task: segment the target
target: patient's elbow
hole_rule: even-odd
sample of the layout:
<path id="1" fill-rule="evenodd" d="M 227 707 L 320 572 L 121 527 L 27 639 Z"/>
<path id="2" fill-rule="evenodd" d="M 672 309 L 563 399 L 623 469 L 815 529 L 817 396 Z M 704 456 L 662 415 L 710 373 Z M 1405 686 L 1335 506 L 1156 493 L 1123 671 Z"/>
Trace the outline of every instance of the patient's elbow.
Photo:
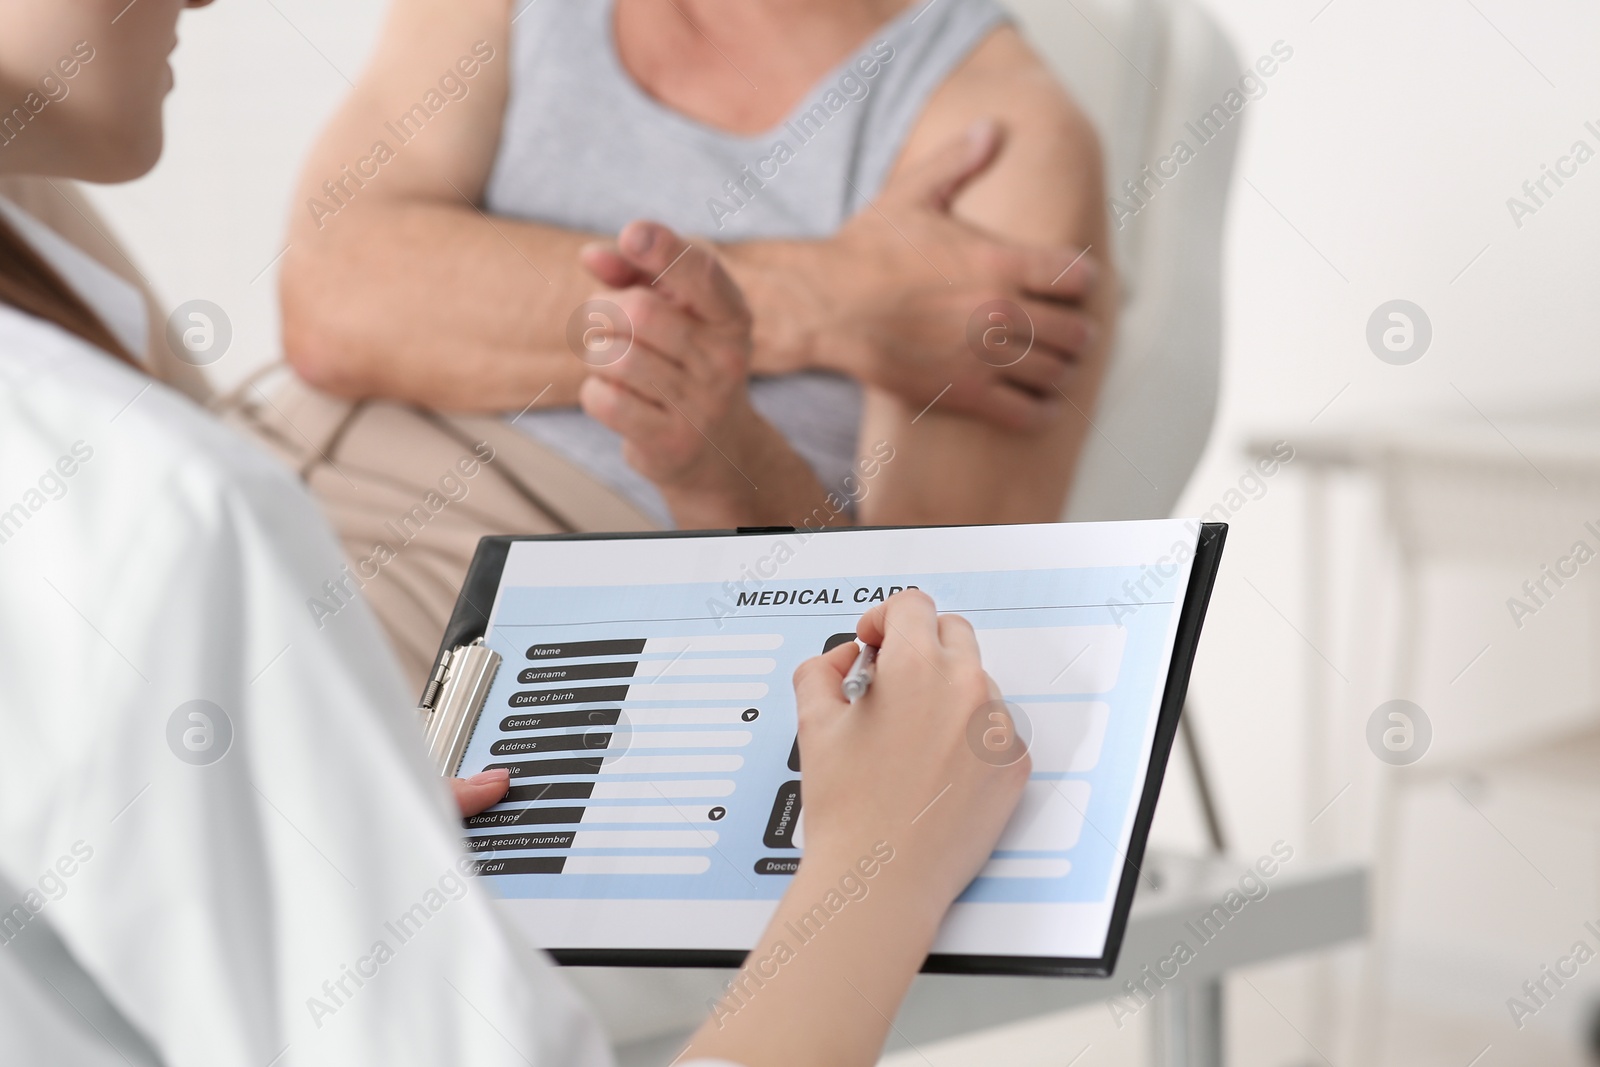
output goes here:
<path id="1" fill-rule="evenodd" d="M 321 283 L 321 265 L 291 251 L 284 259 L 280 280 L 282 343 L 286 361 L 303 380 L 322 391 L 344 398 L 359 399 L 372 395 L 373 383 L 363 353 L 362 339 L 351 328 L 348 308 L 332 297 L 341 288 Z"/>
<path id="2" fill-rule="evenodd" d="M 300 378 L 322 392 L 341 398 L 354 400 L 368 398 L 372 393 L 362 376 L 353 372 L 348 360 L 333 354 L 333 350 L 305 344 L 290 344 L 285 336 L 285 359 Z"/>

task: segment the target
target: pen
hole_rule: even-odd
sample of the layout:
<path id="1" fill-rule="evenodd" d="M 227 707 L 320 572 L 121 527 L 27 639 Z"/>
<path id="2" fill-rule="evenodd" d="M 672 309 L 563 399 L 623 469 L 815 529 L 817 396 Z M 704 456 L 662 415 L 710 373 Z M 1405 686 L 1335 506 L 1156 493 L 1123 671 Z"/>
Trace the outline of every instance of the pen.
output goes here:
<path id="1" fill-rule="evenodd" d="M 869 645 L 863 645 L 852 666 L 843 679 L 841 688 L 844 697 L 853 704 L 865 695 L 873 679 L 875 663 L 879 649 Z"/>

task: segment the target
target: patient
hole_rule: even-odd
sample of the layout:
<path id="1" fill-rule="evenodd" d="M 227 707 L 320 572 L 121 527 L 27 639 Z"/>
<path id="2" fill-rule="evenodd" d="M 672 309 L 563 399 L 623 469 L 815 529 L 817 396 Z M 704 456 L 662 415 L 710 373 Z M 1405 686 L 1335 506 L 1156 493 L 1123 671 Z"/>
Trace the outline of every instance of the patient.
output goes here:
<path id="1" fill-rule="evenodd" d="M 1050 521 L 1060 514 L 1099 390 L 1117 294 L 1106 270 L 1099 148 L 1089 124 L 993 0 L 818 0 L 755 5 L 724 0 L 613 0 L 549 5 L 509 0 L 396 0 L 374 61 L 318 143 L 304 173 L 281 277 L 286 354 L 306 381 L 338 397 L 510 417 L 514 441 L 496 445 L 497 465 L 539 514 L 478 508 L 476 531 L 750 524 Z M 579 250 L 638 218 L 652 218 L 717 252 L 746 297 L 752 326 L 750 401 L 809 469 L 809 478 L 766 480 L 732 459 L 740 442 L 700 426 L 719 462 L 745 471 L 719 506 L 676 507 L 615 431 L 622 416 L 595 360 L 574 358 L 596 282 Z M 398 561 L 369 592 L 399 644 L 432 652 L 453 590 L 476 538 L 461 529 L 452 541 Z M 305 470 L 337 463 L 340 475 L 311 479 L 352 547 L 368 543 L 369 503 L 346 500 L 381 447 L 345 461 L 332 437 L 325 456 L 307 455 Z M 573 484 L 574 468 L 588 488 L 550 503 Z"/>

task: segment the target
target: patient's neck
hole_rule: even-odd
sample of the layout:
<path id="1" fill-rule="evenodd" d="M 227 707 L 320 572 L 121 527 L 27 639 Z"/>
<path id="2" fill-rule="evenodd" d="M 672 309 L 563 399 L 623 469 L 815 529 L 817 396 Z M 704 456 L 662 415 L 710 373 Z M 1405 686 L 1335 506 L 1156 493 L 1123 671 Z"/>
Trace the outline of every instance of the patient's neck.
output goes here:
<path id="1" fill-rule="evenodd" d="M 642 88 L 670 107 L 711 126 L 737 134 L 762 133 L 779 123 L 820 79 L 864 43 L 875 30 L 910 7 L 910 0 L 616 0 L 614 31 L 621 62 Z"/>
<path id="2" fill-rule="evenodd" d="M 881 21 L 894 15 L 908 6 L 913 0 L 753 0 L 677 0 L 679 7 L 692 18 L 718 19 L 737 14 L 747 14 L 782 20 L 800 19 L 859 18 Z"/>

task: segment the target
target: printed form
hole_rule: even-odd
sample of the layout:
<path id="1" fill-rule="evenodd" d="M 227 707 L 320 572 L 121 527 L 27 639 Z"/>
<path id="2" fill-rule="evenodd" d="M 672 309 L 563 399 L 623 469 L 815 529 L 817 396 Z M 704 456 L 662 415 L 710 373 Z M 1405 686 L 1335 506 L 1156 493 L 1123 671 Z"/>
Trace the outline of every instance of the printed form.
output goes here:
<path id="1" fill-rule="evenodd" d="M 490 888 L 546 948 L 747 949 L 754 943 L 804 852 L 803 778 L 791 677 L 799 663 L 853 637 L 859 614 L 901 588 L 916 587 L 975 625 L 985 666 L 1003 693 L 1032 756 L 1032 779 L 992 858 L 951 911 L 935 952 L 1093 959 L 1102 955 L 1147 770 L 1199 530 L 1198 520 L 572 541 L 517 541 L 511 547 L 484 640 L 504 658 L 460 770 L 509 767 L 512 789 L 504 802 L 468 822 L 468 846 Z"/>

